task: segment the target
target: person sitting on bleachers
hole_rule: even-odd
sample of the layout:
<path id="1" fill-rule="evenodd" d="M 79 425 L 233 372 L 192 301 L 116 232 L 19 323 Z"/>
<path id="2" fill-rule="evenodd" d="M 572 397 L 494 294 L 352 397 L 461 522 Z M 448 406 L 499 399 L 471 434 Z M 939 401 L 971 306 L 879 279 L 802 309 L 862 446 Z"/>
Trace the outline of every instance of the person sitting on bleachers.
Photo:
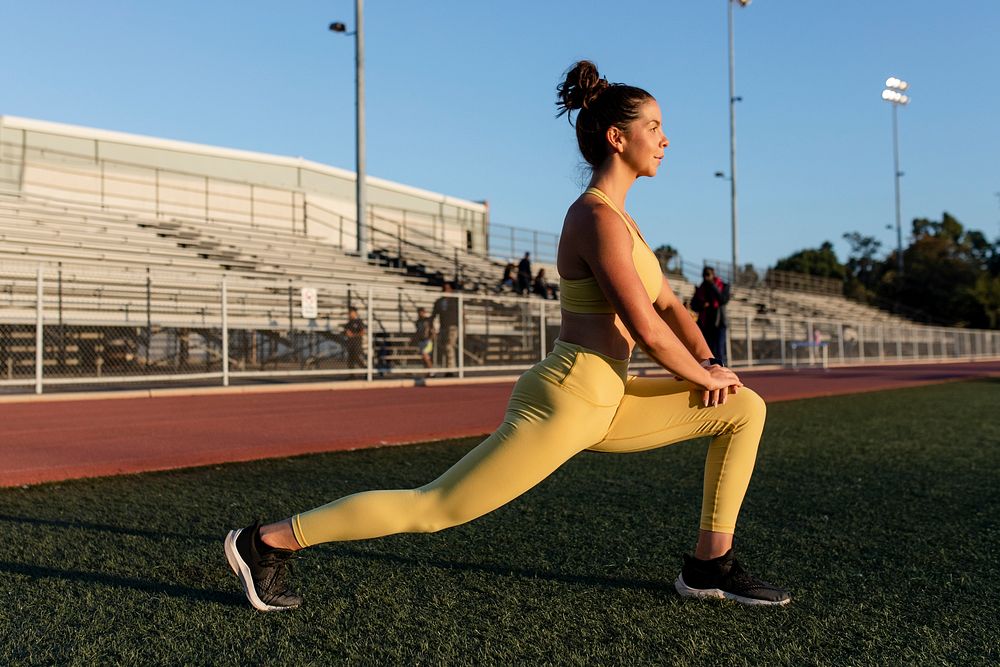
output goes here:
<path id="1" fill-rule="evenodd" d="M 516 267 L 512 262 L 508 262 L 505 267 L 502 278 L 498 285 L 497 284 L 496 292 L 501 292 L 507 289 L 513 291 L 515 288 L 514 272 Z"/>
<path id="2" fill-rule="evenodd" d="M 533 292 L 545 299 L 556 298 L 556 288 L 547 281 L 544 268 L 540 268 L 534 279 L 533 286 Z"/>

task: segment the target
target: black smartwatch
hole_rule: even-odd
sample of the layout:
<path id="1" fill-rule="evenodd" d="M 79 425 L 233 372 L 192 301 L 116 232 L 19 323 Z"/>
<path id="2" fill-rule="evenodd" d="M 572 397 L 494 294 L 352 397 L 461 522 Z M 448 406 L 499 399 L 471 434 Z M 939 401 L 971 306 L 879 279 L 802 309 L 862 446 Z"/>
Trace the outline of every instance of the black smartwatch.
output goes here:
<path id="1" fill-rule="evenodd" d="M 707 363 L 709 367 L 713 365 L 726 366 L 717 358 L 713 357 L 706 360 L 701 363 Z"/>

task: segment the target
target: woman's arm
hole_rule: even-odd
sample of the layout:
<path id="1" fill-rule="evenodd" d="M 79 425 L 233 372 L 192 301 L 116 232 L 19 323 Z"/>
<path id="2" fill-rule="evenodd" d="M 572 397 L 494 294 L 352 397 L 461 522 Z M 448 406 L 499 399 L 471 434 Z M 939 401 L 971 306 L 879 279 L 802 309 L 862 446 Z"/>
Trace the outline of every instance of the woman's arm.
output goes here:
<path id="1" fill-rule="evenodd" d="M 571 211 L 567 221 L 567 229 L 572 229 L 574 249 L 589 267 L 602 291 L 637 344 L 660 366 L 700 387 L 716 390 L 739 384 L 738 378 L 730 370 L 720 367 L 704 368 L 668 324 L 659 315 L 650 300 L 632 261 L 632 237 L 617 215 L 605 206 L 586 208 L 576 205 Z"/>
<path id="2" fill-rule="evenodd" d="M 709 347 L 702 333 L 692 318 L 677 298 L 669 284 L 668 279 L 664 276 L 659 296 L 653 305 L 660 317 L 670 328 L 689 351 L 698 361 L 705 361 L 713 356 Z"/>

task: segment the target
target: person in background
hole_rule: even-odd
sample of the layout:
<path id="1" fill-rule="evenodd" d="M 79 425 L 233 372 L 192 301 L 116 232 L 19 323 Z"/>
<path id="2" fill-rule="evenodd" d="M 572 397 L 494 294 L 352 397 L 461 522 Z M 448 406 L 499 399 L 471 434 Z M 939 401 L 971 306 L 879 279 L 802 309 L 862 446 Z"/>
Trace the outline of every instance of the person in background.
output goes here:
<path id="1" fill-rule="evenodd" d="M 415 322 L 415 332 L 413 338 L 413 342 L 416 346 L 424 367 L 429 369 L 433 367 L 433 363 L 431 357 L 431 353 L 433 349 L 433 337 L 434 333 L 433 318 L 428 315 L 426 308 L 422 307 L 418 307 L 417 312 L 417 319 Z"/>
<path id="2" fill-rule="evenodd" d="M 453 283 L 445 282 L 442 287 L 443 293 L 437 300 L 434 305 L 431 317 L 438 319 L 438 326 L 437 345 L 439 353 L 438 360 L 439 364 L 449 369 L 457 368 L 458 318 L 458 299 L 453 294 Z M 450 369 L 449 374 L 454 373 Z"/>
<path id="3" fill-rule="evenodd" d="M 555 291 L 547 280 L 544 268 L 540 268 L 534 279 L 533 288 L 534 293 L 546 299 L 555 298 Z"/>
<path id="4" fill-rule="evenodd" d="M 515 289 L 514 273 L 515 269 L 513 262 L 508 262 L 505 267 L 501 280 L 497 286 L 496 291 L 498 293 L 508 289 L 512 291 Z"/>
<path id="5" fill-rule="evenodd" d="M 691 308 L 698 313 L 698 325 L 715 359 L 723 366 L 727 365 L 726 344 L 727 321 L 725 307 L 730 298 L 730 287 L 716 275 L 713 267 L 706 266 L 703 270 L 703 281 L 696 289 L 691 301 Z"/>
<path id="6" fill-rule="evenodd" d="M 518 267 L 517 284 L 517 290 L 519 295 L 525 295 L 529 293 L 532 280 L 532 271 L 529 252 L 525 252 L 524 256 L 519 263 Z"/>
<path id="7" fill-rule="evenodd" d="M 367 357 L 365 350 L 367 328 L 363 320 L 359 317 L 357 309 L 352 307 L 348 311 L 348 318 L 343 330 L 344 341 L 347 354 L 348 366 L 354 368 L 367 366 Z"/>

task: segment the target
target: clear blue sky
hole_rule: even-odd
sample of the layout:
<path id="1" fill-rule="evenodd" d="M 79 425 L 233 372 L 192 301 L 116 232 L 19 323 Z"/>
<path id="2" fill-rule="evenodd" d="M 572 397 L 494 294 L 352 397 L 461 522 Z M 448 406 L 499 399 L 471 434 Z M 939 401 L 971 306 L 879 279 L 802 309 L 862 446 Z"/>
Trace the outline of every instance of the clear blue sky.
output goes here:
<path id="1" fill-rule="evenodd" d="M 604 2 L 367 0 L 365 7 L 369 174 L 490 204 L 494 222 L 558 232 L 566 208 L 580 190 L 581 166 L 572 129 L 554 114 L 554 87 L 575 59 L 591 58 L 610 80 L 643 86 L 659 99 L 671 145 L 658 177 L 635 185 L 627 204 L 653 246 L 669 242 L 690 261 L 730 256 L 728 184 L 713 173 L 728 168 L 726 0 Z M 741 261 L 765 266 L 796 250 L 832 240 L 844 260 L 843 232 L 858 230 L 894 247 L 891 145 L 891 110 L 879 97 L 885 78 L 893 74 L 911 82 L 912 103 L 899 111 L 904 231 L 913 217 L 939 218 L 943 210 L 995 239 L 1000 224 L 1000 4 L 994 0 L 843 0 L 823 3 L 798 0 L 758 0 L 736 13 L 737 111 Z M 341 19 L 353 28 L 353 0 L 276 2 L 221 0 L 194 2 L 4 0 L 0 46 L 0 113 L 292 156 L 354 169 L 353 40 L 327 31 L 328 22 Z"/>

